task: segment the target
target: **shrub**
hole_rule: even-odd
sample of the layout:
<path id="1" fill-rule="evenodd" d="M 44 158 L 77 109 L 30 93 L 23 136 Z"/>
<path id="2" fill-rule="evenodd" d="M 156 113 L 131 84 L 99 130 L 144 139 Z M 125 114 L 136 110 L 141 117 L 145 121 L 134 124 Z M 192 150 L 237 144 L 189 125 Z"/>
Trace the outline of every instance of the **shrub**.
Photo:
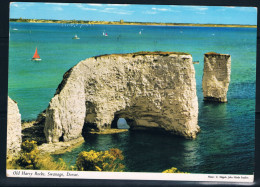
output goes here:
<path id="1" fill-rule="evenodd" d="M 171 168 L 166 170 L 161 173 L 187 173 L 185 172 L 179 171 L 177 168 L 173 167 Z"/>
<path id="2" fill-rule="evenodd" d="M 31 141 L 26 140 L 26 141 L 22 143 L 21 148 L 21 154 L 17 161 L 17 164 L 21 166 L 22 168 L 29 169 L 40 169 L 37 167 L 37 163 L 39 159 L 39 149 L 38 151 L 36 141 Z"/>
<path id="3" fill-rule="evenodd" d="M 97 152 L 93 150 L 87 152 L 85 151 L 81 152 L 78 156 L 76 163 L 77 169 L 81 171 L 123 171 L 124 165 L 120 163 L 124 158 L 121 150 L 114 148 L 111 149 L 107 151 L 103 151 Z"/>
<path id="4" fill-rule="evenodd" d="M 37 142 L 35 141 L 29 141 L 27 140 L 23 142 L 21 146 L 22 151 L 28 153 L 29 153 L 34 150 L 37 149 Z"/>
<path id="5" fill-rule="evenodd" d="M 77 159 L 76 163 L 78 170 L 85 171 L 89 170 L 90 171 L 95 171 L 99 170 L 99 166 L 98 169 L 96 166 L 102 165 L 100 157 L 100 152 L 96 152 L 92 150 L 88 152 L 84 151 L 79 154 Z"/>
<path id="6" fill-rule="evenodd" d="M 18 164 L 17 163 L 17 159 L 19 158 L 15 157 L 10 157 L 12 158 L 7 158 L 6 163 L 6 168 L 9 169 L 22 169 L 20 165 Z"/>
<path id="7" fill-rule="evenodd" d="M 16 169 L 33 169 L 52 170 L 69 170 L 69 168 L 64 161 L 60 158 L 57 162 L 53 161 L 53 159 L 49 154 L 41 155 L 37 147 L 37 142 L 35 141 L 30 141 L 26 140 L 26 141 L 22 143 L 21 148 L 20 156 L 14 161 L 11 161 L 8 163 L 8 167 Z"/>

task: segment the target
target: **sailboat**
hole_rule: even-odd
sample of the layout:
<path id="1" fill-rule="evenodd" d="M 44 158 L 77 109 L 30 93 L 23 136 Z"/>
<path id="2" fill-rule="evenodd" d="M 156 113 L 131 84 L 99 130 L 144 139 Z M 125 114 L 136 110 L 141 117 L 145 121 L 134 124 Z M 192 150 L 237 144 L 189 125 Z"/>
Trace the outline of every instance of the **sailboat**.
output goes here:
<path id="1" fill-rule="evenodd" d="M 72 39 L 80 39 L 76 34 Z"/>
<path id="2" fill-rule="evenodd" d="M 41 60 L 39 54 L 37 52 L 37 46 L 34 54 L 32 58 L 32 61 L 40 61 Z"/>

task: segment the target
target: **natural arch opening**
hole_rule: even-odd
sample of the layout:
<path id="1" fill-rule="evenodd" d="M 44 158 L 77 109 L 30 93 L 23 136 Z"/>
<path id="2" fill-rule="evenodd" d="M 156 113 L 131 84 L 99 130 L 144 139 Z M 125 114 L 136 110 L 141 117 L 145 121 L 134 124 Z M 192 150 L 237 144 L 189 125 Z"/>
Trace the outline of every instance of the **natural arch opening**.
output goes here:
<path id="1" fill-rule="evenodd" d="M 59 142 L 64 142 L 64 134 L 63 132 L 61 137 L 59 137 Z"/>
<path id="2" fill-rule="evenodd" d="M 129 129 L 130 127 L 127 122 L 126 119 L 122 118 L 119 118 L 117 122 L 117 128 L 120 129 Z"/>
<path id="3" fill-rule="evenodd" d="M 99 130 L 96 128 L 96 124 L 92 123 L 84 123 L 81 134 L 84 139 L 86 140 L 86 138 L 91 130 Z"/>
<path id="4" fill-rule="evenodd" d="M 115 113 L 114 118 L 111 123 L 111 128 L 118 129 L 131 129 L 132 122 L 135 120 L 128 119 L 130 118 L 123 113 L 125 112 L 119 111 L 121 112 L 116 112 L 116 115 Z"/>

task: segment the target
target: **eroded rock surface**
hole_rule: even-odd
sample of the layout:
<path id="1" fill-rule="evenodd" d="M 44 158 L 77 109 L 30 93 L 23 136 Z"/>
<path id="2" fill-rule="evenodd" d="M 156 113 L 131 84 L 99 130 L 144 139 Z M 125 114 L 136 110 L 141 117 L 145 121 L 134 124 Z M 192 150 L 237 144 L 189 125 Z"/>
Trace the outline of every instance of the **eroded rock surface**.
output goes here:
<path id="1" fill-rule="evenodd" d="M 211 52 L 209 53 L 204 54 L 204 65 L 203 80 L 202 84 L 203 90 L 204 100 L 206 101 L 223 102 L 227 102 L 227 96 L 228 88 L 230 80 L 231 68 L 231 56 L 227 54 L 220 54 Z"/>
<path id="2" fill-rule="evenodd" d="M 119 118 L 125 118 L 131 129 L 162 129 L 172 133 L 184 136 L 188 138 L 195 138 L 199 128 L 197 124 L 198 118 L 198 101 L 196 91 L 195 71 L 193 65 L 191 55 L 185 53 L 163 52 L 138 52 L 140 53 L 106 55 L 90 58 L 80 62 L 64 74 L 63 80 L 57 89 L 55 96 L 51 99 L 49 106 L 46 110 L 45 129 L 44 130 L 47 142 L 68 141 L 80 137 L 82 132 L 83 127 L 92 128 L 99 130 L 110 128 L 112 123 Z"/>
<path id="3" fill-rule="evenodd" d="M 21 134 L 21 115 L 19 112 L 18 106 L 16 102 L 9 97 L 8 98 L 8 107 L 7 126 L 7 155 L 12 156 L 16 155 L 20 150 L 21 148 L 22 137 Z"/>

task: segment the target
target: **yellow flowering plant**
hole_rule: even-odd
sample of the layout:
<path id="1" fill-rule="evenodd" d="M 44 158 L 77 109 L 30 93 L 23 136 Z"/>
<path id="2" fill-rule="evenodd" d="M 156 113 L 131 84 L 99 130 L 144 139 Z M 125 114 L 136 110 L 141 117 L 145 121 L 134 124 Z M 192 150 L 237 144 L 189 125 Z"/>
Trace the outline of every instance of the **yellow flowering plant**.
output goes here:
<path id="1" fill-rule="evenodd" d="M 26 141 L 22 143 L 21 148 L 22 149 L 21 154 L 17 161 L 17 164 L 26 169 L 38 169 L 36 165 L 37 165 L 39 158 L 39 150 L 37 148 L 37 142 L 35 141 L 30 141 L 26 140 Z"/>
<path id="2" fill-rule="evenodd" d="M 171 168 L 166 170 L 161 173 L 186 173 L 188 172 L 183 172 L 178 170 L 177 168 L 173 167 Z"/>
<path id="3" fill-rule="evenodd" d="M 36 141 L 29 141 L 27 140 L 22 143 L 21 147 L 21 151 L 19 152 L 19 156 L 16 157 L 9 161 L 7 161 L 7 168 L 10 169 L 32 169 L 53 170 L 75 170 L 73 166 L 68 166 L 62 158 L 60 158 L 56 161 L 54 161 L 54 160 L 50 154 L 40 154 L 40 151 L 38 150 L 37 143 Z"/>
<path id="4" fill-rule="evenodd" d="M 120 163 L 124 158 L 121 150 L 115 148 L 109 149 L 111 150 L 97 152 L 93 150 L 87 152 L 85 151 L 81 152 L 78 156 L 76 163 L 77 169 L 81 171 L 123 171 L 124 165 Z"/>

